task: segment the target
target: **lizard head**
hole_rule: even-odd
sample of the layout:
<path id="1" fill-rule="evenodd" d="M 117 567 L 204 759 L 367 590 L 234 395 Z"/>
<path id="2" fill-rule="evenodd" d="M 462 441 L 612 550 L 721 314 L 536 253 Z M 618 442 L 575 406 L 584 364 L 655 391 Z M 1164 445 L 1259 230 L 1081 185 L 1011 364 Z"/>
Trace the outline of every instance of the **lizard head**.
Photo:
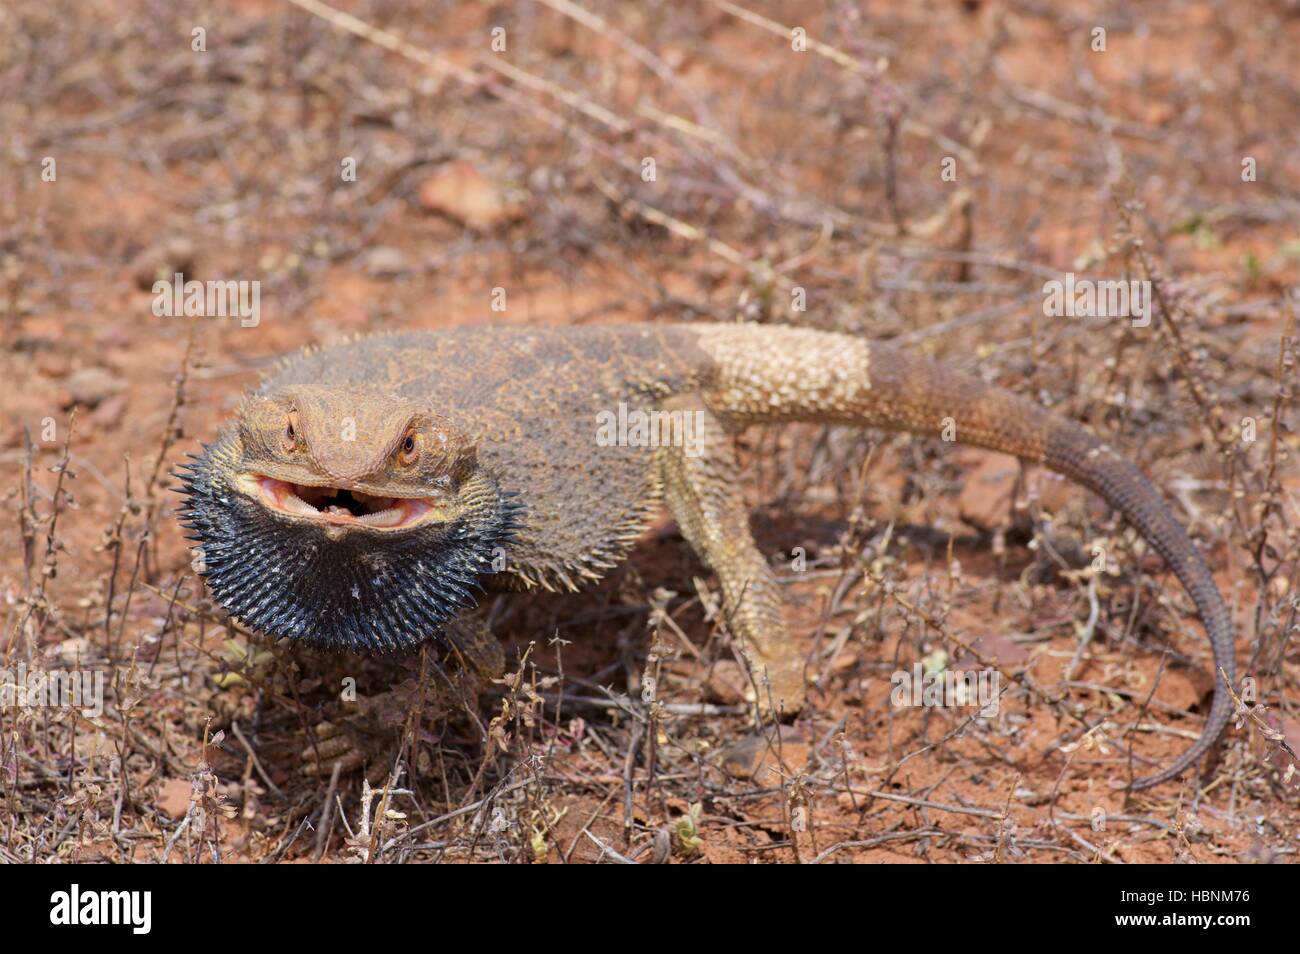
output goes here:
<path id="1" fill-rule="evenodd" d="M 259 392 L 246 397 L 233 424 L 181 476 L 184 487 L 183 523 L 196 545 L 196 565 L 219 602 L 244 623 L 271 636 L 299 640 L 318 647 L 374 651 L 410 648 L 435 635 L 456 611 L 473 605 L 480 575 L 492 572 L 496 550 L 510 541 L 518 508 L 479 465 L 473 440 L 450 419 L 384 391 L 305 385 Z"/>

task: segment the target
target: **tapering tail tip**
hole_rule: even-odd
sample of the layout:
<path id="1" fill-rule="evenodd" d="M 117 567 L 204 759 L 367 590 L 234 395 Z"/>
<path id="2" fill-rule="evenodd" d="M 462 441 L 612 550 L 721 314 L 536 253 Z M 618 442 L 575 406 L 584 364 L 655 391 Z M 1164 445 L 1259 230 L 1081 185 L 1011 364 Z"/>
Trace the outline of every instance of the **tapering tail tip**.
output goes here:
<path id="1" fill-rule="evenodd" d="M 1048 431 L 1043 463 L 1089 488 L 1115 507 L 1164 558 L 1195 604 L 1210 643 L 1215 666 L 1215 680 L 1212 703 L 1205 727 L 1199 739 L 1168 767 L 1148 777 L 1136 779 L 1128 786 L 1130 790 L 1146 789 L 1178 777 L 1213 749 L 1232 718 L 1233 705 L 1228 686 L 1236 681 L 1235 644 L 1230 614 L 1204 559 L 1155 487 L 1136 466 L 1124 459 L 1074 422 L 1057 417 Z"/>

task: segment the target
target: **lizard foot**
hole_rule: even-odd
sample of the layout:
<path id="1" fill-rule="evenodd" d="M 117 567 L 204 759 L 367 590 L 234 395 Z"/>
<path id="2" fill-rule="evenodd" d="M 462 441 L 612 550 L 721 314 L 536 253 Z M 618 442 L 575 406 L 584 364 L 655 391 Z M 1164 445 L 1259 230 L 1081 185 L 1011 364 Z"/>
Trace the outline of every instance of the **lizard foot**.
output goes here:
<path id="1" fill-rule="evenodd" d="M 762 719 L 788 723 L 798 716 L 806 703 L 806 690 L 803 658 L 799 656 L 790 656 L 750 667 L 754 683 L 745 693 L 746 699 L 751 702 L 757 701 Z"/>
<path id="2" fill-rule="evenodd" d="M 766 783 L 779 782 L 781 776 L 790 774 L 793 769 L 801 766 L 806 755 L 808 739 L 806 733 L 792 726 L 782 725 L 740 737 L 722 747 L 718 760 L 719 767 L 731 777 Z"/>
<path id="3" fill-rule="evenodd" d="M 319 723 L 301 753 L 301 772 L 308 777 L 330 777 L 337 763 L 341 775 L 363 769 L 374 784 L 390 771 L 409 717 L 418 710 L 422 719 L 437 719 L 474 705 L 479 685 L 500 676 L 504 670 L 504 654 L 500 644 L 479 620 L 456 620 L 445 630 L 449 651 L 437 675 L 429 674 L 423 683 L 413 677 L 382 693 L 338 704 L 345 711 Z"/>
<path id="4" fill-rule="evenodd" d="M 361 700 L 351 706 L 355 711 L 317 723 L 301 753 L 301 773 L 309 777 L 330 777 L 337 763 L 341 774 L 348 774 L 369 766 L 379 776 L 387 771 L 395 754 L 402 727 L 402 719 L 408 706 L 407 693 L 399 689 Z"/>

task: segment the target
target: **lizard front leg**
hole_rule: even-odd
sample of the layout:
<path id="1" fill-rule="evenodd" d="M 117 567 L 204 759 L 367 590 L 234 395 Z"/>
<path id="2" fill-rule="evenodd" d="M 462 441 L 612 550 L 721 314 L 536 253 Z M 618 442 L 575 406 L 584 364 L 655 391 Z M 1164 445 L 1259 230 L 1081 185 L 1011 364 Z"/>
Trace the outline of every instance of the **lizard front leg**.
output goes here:
<path id="1" fill-rule="evenodd" d="M 724 612 L 738 649 L 748 666 L 761 711 L 786 717 L 796 714 L 805 702 L 805 659 L 787 635 L 779 585 L 767 562 L 755 544 L 749 528 L 749 514 L 739 490 L 739 469 L 728 435 L 720 421 L 695 398 L 681 397 L 668 400 L 663 409 L 684 414 L 677 432 L 689 438 L 661 448 L 660 457 L 664 497 L 684 536 L 704 563 L 718 576 L 722 592 Z"/>
<path id="2" fill-rule="evenodd" d="M 373 782 L 388 772 L 407 719 L 418 706 L 424 718 L 440 718 L 460 707 L 473 709 L 479 686 L 502 676 L 506 660 L 500 643 L 477 613 L 449 621 L 442 635 L 448 648 L 443 658 L 442 674 L 431 673 L 423 684 L 413 678 L 373 697 L 358 700 L 350 711 L 317 724 L 314 737 L 301 753 L 303 775 L 328 778 L 337 762 L 344 774 L 369 766 Z"/>

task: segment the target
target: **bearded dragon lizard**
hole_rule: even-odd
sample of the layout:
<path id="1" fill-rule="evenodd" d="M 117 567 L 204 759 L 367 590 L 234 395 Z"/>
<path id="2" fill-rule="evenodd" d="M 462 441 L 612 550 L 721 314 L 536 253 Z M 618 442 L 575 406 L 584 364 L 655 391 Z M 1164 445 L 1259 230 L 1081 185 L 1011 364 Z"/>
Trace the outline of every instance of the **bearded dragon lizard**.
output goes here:
<path id="1" fill-rule="evenodd" d="M 253 630 L 318 647 L 369 653 L 405 650 L 435 638 L 455 639 L 483 587 L 507 585 L 571 591 L 599 578 L 621 560 L 664 502 L 702 562 L 717 575 L 730 629 L 756 683 L 779 715 L 798 713 L 805 701 L 804 659 L 787 635 L 778 580 L 750 534 L 731 437 L 750 424 L 804 421 L 936 434 L 955 425 L 955 440 L 1043 464 L 1095 492 L 1120 512 L 1167 562 L 1194 602 L 1213 650 L 1217 679 L 1203 735 L 1168 767 L 1129 786 L 1142 789 L 1177 777 L 1211 750 L 1230 719 L 1235 660 L 1231 618 L 1206 564 L 1158 492 L 1140 470 L 1078 424 L 979 379 L 888 347 L 832 332 L 737 323 L 549 328 L 476 328 L 377 335 L 294 356 L 244 399 L 237 416 L 183 474 L 183 523 L 202 552 L 202 572 L 217 602 Z M 601 428 L 618 413 L 653 426 L 601 436 Z M 675 439 L 661 440 L 665 421 L 679 423 Z"/>

